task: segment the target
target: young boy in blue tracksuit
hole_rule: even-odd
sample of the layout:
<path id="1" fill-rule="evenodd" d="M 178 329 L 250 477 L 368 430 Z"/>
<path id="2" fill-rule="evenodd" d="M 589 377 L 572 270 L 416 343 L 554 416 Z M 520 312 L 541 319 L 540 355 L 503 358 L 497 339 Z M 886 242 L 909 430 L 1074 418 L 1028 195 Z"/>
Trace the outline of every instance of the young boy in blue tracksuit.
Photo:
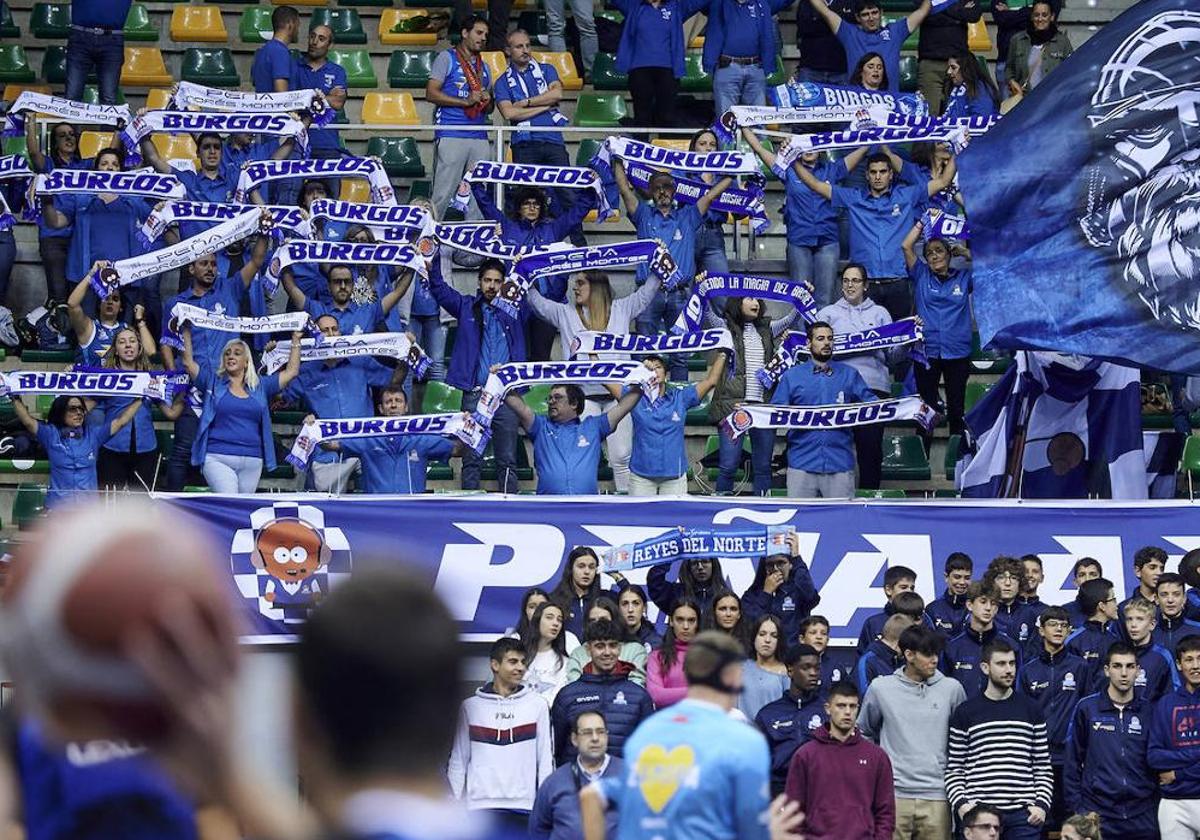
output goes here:
<path id="1" fill-rule="evenodd" d="M 1158 608 L 1157 622 L 1152 635 L 1154 642 L 1172 652 L 1178 642 L 1188 635 L 1200 635 L 1200 623 L 1191 619 L 1187 614 L 1188 607 L 1186 585 L 1182 576 L 1177 573 L 1165 573 L 1159 576 L 1156 586 L 1156 600 Z"/>
<path id="2" fill-rule="evenodd" d="M 1021 656 L 1019 645 L 997 629 L 994 623 L 998 602 L 997 593 L 982 581 L 973 581 L 968 588 L 966 596 L 968 616 L 963 631 L 948 642 L 939 667 L 945 675 L 957 679 L 962 685 L 968 699 L 981 696 L 987 686 L 987 678 L 980 667 L 983 647 L 994 639 L 1001 638 L 1008 642 L 1017 653 L 1017 661 L 1020 668 Z"/>
<path id="3" fill-rule="evenodd" d="M 1137 655 L 1140 671 L 1135 681 L 1135 692 L 1149 703 L 1154 703 L 1165 694 L 1179 687 L 1179 678 L 1171 654 L 1153 641 L 1152 635 L 1156 622 L 1157 610 L 1156 605 L 1136 595 L 1132 600 L 1126 603 L 1124 619 L 1125 634 Z"/>
<path id="4" fill-rule="evenodd" d="M 1119 639 L 1112 625 L 1117 615 L 1117 605 L 1112 582 L 1102 577 L 1084 582 L 1076 599 L 1082 614 L 1085 618 L 1083 625 L 1073 631 L 1066 641 L 1067 649 L 1084 659 L 1089 669 L 1085 684 L 1088 688 L 1088 693 L 1094 693 L 1094 688 L 1102 684 L 1103 677 L 1101 664 L 1109 646 Z"/>
<path id="5" fill-rule="evenodd" d="M 1150 768 L 1159 774 L 1161 801 L 1158 814 L 1160 831 L 1167 837 L 1184 837 L 1189 829 L 1194 834 L 1200 827 L 1200 637 L 1188 636 L 1178 643 L 1175 650 L 1175 662 L 1181 678 L 1181 686 L 1161 699 L 1155 706 L 1151 724 L 1147 755 Z"/>
<path id="6" fill-rule="evenodd" d="M 966 592 L 973 575 L 973 562 L 969 556 L 961 552 L 953 552 L 947 557 L 944 566 L 945 589 L 941 596 L 927 605 L 925 612 L 934 629 L 943 634 L 948 640 L 962 631 L 966 617 Z"/>

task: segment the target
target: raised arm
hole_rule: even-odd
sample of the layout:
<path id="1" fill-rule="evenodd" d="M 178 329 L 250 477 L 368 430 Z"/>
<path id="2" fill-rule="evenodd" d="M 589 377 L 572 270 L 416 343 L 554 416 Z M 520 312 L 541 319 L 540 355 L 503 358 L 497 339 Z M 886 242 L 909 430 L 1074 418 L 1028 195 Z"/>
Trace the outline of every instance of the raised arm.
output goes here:
<path id="1" fill-rule="evenodd" d="M 720 179 L 702 196 L 698 200 L 696 206 L 701 216 L 707 213 L 712 202 L 734 183 L 732 177 L 727 176 Z"/>
<path id="2" fill-rule="evenodd" d="M 642 397 L 642 392 L 640 387 L 635 386 L 622 396 L 614 407 L 608 410 L 607 416 L 610 428 L 615 429 L 621 420 L 632 411 Z"/>
<path id="3" fill-rule="evenodd" d="M 26 114 L 25 131 L 26 147 L 31 167 L 35 172 L 42 173 L 46 171 L 47 160 L 42 151 L 37 132 L 37 122 L 35 113 Z M 54 137 L 50 137 L 51 145 Z"/>
<path id="4" fill-rule="evenodd" d="M 499 222 L 504 219 L 504 215 L 500 208 L 498 208 L 488 191 L 488 184 L 475 182 L 471 184 L 472 192 L 479 210 L 484 217 L 493 221 Z"/>
<path id="5" fill-rule="evenodd" d="M 640 201 L 626 174 L 623 161 L 619 158 L 613 160 L 612 166 L 615 180 L 620 193 L 628 215 L 632 216 L 638 208 Z"/>
<path id="6" fill-rule="evenodd" d="M 819 17 L 823 19 L 834 34 L 838 33 L 840 27 L 844 22 L 841 17 L 831 10 L 823 0 L 809 0 L 810 4 Z M 928 6 L 928 0 L 924 3 Z"/>
<path id="7" fill-rule="evenodd" d="M 11 397 L 11 401 L 15 415 L 24 428 L 31 434 L 36 436 L 38 428 L 38 420 L 31 415 L 24 404 L 20 395 L 14 394 Z"/>
<path id="8" fill-rule="evenodd" d="M 197 379 L 200 368 L 194 357 L 192 339 L 192 332 L 191 323 L 182 325 L 181 336 L 183 346 L 182 353 L 182 362 L 185 370 L 193 381 Z"/>
<path id="9" fill-rule="evenodd" d="M 282 272 L 281 280 L 283 287 L 287 294 L 293 306 L 298 310 L 303 311 L 307 302 L 306 294 L 296 285 L 293 272 L 290 267 L 285 267 Z"/>
<path id="10" fill-rule="evenodd" d="M 139 399 L 133 399 L 111 422 L 109 428 L 109 437 L 115 436 L 118 432 L 132 421 L 137 413 L 142 408 L 143 402 Z"/>
<path id="11" fill-rule="evenodd" d="M 147 356 L 153 356 L 157 351 L 157 345 L 153 335 L 149 329 L 145 317 L 145 307 L 141 304 L 135 304 L 133 311 L 133 319 L 134 327 L 137 333 L 143 349 Z"/>
<path id="12" fill-rule="evenodd" d="M 916 264 L 918 259 L 915 250 L 916 243 L 920 237 L 923 227 L 923 222 L 918 220 L 905 237 L 902 243 L 902 248 L 906 266 L 910 271 Z"/>
<path id="13" fill-rule="evenodd" d="M 952 185 L 956 174 L 957 169 L 956 158 L 951 156 L 941 174 L 935 178 L 931 178 L 928 184 L 928 195 L 931 197 Z"/>
<path id="14" fill-rule="evenodd" d="M 256 234 L 250 239 L 250 245 L 246 260 L 239 273 L 240 278 L 244 287 L 248 289 L 254 279 L 261 271 L 266 259 L 268 240 L 267 236 Z M 268 224 L 272 218 L 269 210 L 263 209 L 260 213 L 260 217 L 264 225 Z"/>
<path id="15" fill-rule="evenodd" d="M 806 167 L 800 165 L 793 168 L 799 178 L 807 187 L 820 195 L 827 200 L 832 199 L 833 190 L 831 185 L 819 179 Z"/>
<path id="16" fill-rule="evenodd" d="M 380 300 L 381 309 L 385 315 L 391 311 L 399 302 L 408 290 L 412 283 L 414 278 L 414 271 L 410 269 L 404 269 L 400 274 L 396 280 L 391 291 L 384 295 Z"/>
<path id="17" fill-rule="evenodd" d="M 724 374 L 727 362 L 727 353 L 720 351 L 716 353 L 716 359 L 710 367 L 704 379 L 696 384 L 696 391 L 699 399 L 703 400 L 708 393 L 717 386 Z"/>
<path id="18" fill-rule="evenodd" d="M 286 364 L 279 374 L 279 386 L 281 390 L 299 375 L 300 363 L 301 343 L 303 338 L 303 333 L 299 331 L 294 331 L 291 336 L 289 357 Z"/>
<path id="19" fill-rule="evenodd" d="M 160 174 L 172 174 L 172 170 L 168 162 L 164 161 L 159 153 L 157 148 L 152 141 L 152 137 L 148 135 L 141 140 L 139 147 L 141 155 L 147 164 Z"/>
<path id="20" fill-rule="evenodd" d="M 773 167 L 776 159 L 775 153 L 763 145 L 753 130 L 748 127 L 743 126 L 740 130 L 743 137 L 752 150 L 768 168 Z"/>
<path id="21" fill-rule="evenodd" d="M 852 172 L 861 162 L 868 152 L 868 147 L 862 146 L 855 149 L 845 156 L 842 160 L 847 172 Z"/>
<path id="22" fill-rule="evenodd" d="M 930 13 L 931 9 L 931 0 L 922 0 L 921 4 L 911 13 L 907 17 L 908 30 L 910 34 L 916 31 Z"/>
<path id="23" fill-rule="evenodd" d="M 535 415 L 528 407 L 521 395 L 514 392 L 509 392 L 505 397 L 505 404 L 515 412 L 523 429 L 527 432 L 530 430 L 535 420 Z"/>
<path id="24" fill-rule="evenodd" d="M 67 300 L 67 306 L 68 318 L 77 341 L 80 346 L 86 345 L 91 339 L 93 328 L 92 320 L 83 309 L 83 303 L 90 285 L 88 275 L 109 264 L 105 261 L 95 261 L 91 268 L 72 290 Z"/>

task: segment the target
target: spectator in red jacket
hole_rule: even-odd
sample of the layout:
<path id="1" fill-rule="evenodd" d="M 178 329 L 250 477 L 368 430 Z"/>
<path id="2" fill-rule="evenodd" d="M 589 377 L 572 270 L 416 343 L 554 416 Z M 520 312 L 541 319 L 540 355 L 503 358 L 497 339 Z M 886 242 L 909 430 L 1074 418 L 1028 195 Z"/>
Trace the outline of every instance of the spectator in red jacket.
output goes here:
<path id="1" fill-rule="evenodd" d="M 787 798 L 797 802 L 805 815 L 804 836 L 809 840 L 844 840 L 848 838 L 872 838 L 876 840 L 891 840 L 895 826 L 895 806 L 891 763 L 883 750 L 861 736 L 856 727 L 860 695 L 854 684 L 842 681 L 832 686 L 825 706 L 829 724 L 816 730 L 809 741 L 796 752 L 789 768 L 785 790 Z"/>

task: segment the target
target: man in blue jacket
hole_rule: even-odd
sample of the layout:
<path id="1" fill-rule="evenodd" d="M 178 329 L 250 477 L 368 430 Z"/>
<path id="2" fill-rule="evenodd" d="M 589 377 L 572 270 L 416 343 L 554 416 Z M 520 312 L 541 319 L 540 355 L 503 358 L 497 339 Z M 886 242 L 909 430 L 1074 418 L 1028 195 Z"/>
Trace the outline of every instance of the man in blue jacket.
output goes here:
<path id="1" fill-rule="evenodd" d="M 579 716 L 591 712 L 601 712 L 606 722 L 606 740 L 614 755 L 620 755 L 625 742 L 641 721 L 654 712 L 653 702 L 645 689 L 628 678 L 632 665 L 619 659 L 623 633 L 611 620 L 602 619 L 587 623 L 584 632 L 584 642 L 591 659 L 578 679 L 562 687 L 556 696 L 551 709 L 551 722 L 556 761 L 561 766 L 575 757 L 578 745 L 574 736 Z"/>
<path id="2" fill-rule="evenodd" d="M 1158 800 L 1157 779 L 1147 760 L 1147 737 L 1151 727 L 1152 706 L 1136 695 L 1133 684 L 1139 669 L 1133 648 L 1120 641 L 1109 647 L 1104 666 L 1106 681 L 1103 691 L 1082 698 L 1077 705 L 1069 727 L 1063 776 L 1066 804 L 1071 813 L 1095 812 L 1100 816 L 1103 835 L 1132 840 L 1156 840 L 1159 836 L 1155 810 Z"/>
<path id="3" fill-rule="evenodd" d="M 879 638 L 871 642 L 866 651 L 859 659 L 855 669 L 856 681 L 860 694 L 865 695 L 870 684 L 877 678 L 891 674 L 906 662 L 898 642 L 902 633 L 910 627 L 920 623 L 919 620 L 903 614 L 896 614 L 888 619 Z"/>
<path id="4" fill-rule="evenodd" d="M 709 8 L 702 61 L 705 72 L 712 74 L 715 111 L 718 120 L 732 105 L 766 105 L 766 76 L 773 72 L 776 66 L 778 31 L 773 16 L 791 5 L 791 0 L 713 0 Z"/>
<path id="5" fill-rule="evenodd" d="M 973 575 L 973 562 L 969 555 L 961 552 L 953 552 L 947 558 L 944 565 L 945 590 L 941 596 L 925 607 L 925 614 L 935 629 L 948 639 L 961 632 L 966 615 L 966 603 L 965 596 Z"/>
<path id="6" fill-rule="evenodd" d="M 1190 635 L 1200 635 L 1200 624 L 1187 616 L 1187 596 L 1186 587 L 1183 577 L 1177 573 L 1164 573 L 1157 579 L 1156 590 L 1159 615 L 1152 636 L 1154 642 L 1170 651 L 1174 650 L 1177 642 Z"/>
<path id="7" fill-rule="evenodd" d="M 562 763 L 539 787 L 530 817 L 529 836 L 538 840 L 576 840 L 583 835 L 578 792 L 591 782 L 604 777 L 621 778 L 626 770 L 622 759 L 609 753 L 611 732 L 605 716 L 598 708 L 579 713 L 573 720 L 570 730 L 570 742 L 574 757 L 567 763 Z M 605 815 L 606 831 L 607 836 L 615 836 L 618 813 L 611 808 Z"/>
<path id="8" fill-rule="evenodd" d="M 820 688 L 820 657 L 817 651 L 809 645 L 799 644 L 785 653 L 783 660 L 787 667 L 791 678 L 791 686 L 783 697 L 764 706 L 755 717 L 755 723 L 767 738 L 771 755 L 771 784 L 772 796 L 778 795 L 784 788 L 791 759 L 797 749 L 810 739 L 812 733 L 828 721 Z"/>
<path id="9" fill-rule="evenodd" d="M 1155 707 L 1151 724 L 1148 748 L 1148 764 L 1157 772 L 1162 800 L 1159 807 L 1158 824 L 1164 840 L 1194 837 L 1200 832 L 1200 637 L 1190 636 L 1180 641 L 1175 650 L 1175 660 L 1183 685 L 1160 700 Z"/>

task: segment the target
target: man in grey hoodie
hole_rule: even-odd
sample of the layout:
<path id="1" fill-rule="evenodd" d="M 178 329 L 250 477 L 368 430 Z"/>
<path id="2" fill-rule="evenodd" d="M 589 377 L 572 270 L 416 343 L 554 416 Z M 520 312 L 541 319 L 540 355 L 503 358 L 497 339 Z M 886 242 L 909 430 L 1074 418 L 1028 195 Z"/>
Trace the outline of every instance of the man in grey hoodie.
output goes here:
<path id="1" fill-rule="evenodd" d="M 957 680 L 943 675 L 938 669 L 938 660 L 944 644 L 943 636 L 920 624 L 907 628 L 898 642 L 906 663 L 892 674 L 874 680 L 865 695 L 858 722 L 862 734 L 880 745 L 888 755 L 893 766 L 896 801 L 896 837 L 908 840 L 943 840 L 951 835 L 952 821 L 944 784 L 949 722 L 954 709 L 966 699 L 964 689 Z"/>

